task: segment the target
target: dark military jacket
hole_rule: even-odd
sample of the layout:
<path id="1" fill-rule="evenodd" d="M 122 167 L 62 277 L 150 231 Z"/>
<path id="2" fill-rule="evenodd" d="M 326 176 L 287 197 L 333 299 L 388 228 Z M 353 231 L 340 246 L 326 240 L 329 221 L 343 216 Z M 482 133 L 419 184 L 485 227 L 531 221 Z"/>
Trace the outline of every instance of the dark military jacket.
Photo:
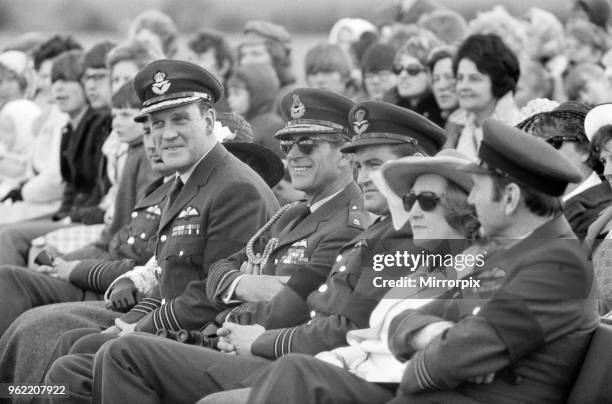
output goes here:
<path id="1" fill-rule="evenodd" d="M 591 187 L 569 199 L 564 206 L 564 213 L 572 228 L 577 237 L 581 240 L 585 238 L 589 227 L 598 217 L 599 213 L 611 203 L 612 199 L 612 190 L 608 182 L 604 182 L 595 186 Z"/>
<path id="2" fill-rule="evenodd" d="M 278 208 L 278 202 L 270 189 L 257 173 L 226 150 L 221 144 L 217 144 L 198 165 L 182 188 L 172 205 L 164 207 L 158 232 L 158 240 L 155 254 L 159 268 L 158 279 L 160 304 L 139 321 L 138 331 L 153 332 L 159 328 L 188 328 L 191 324 L 200 322 L 201 315 L 197 310 L 216 311 L 205 298 L 205 285 L 210 265 L 243 247 L 251 236 L 265 223 Z M 201 293 L 204 298 L 198 300 L 198 306 L 193 305 L 193 293 Z"/>
<path id="3" fill-rule="evenodd" d="M 267 331 L 254 342 L 251 349 L 254 354 L 272 359 L 291 353 L 301 353 L 314 354 L 341 346 L 346 344 L 346 334 L 350 330 L 367 326 L 370 313 L 389 288 L 382 285 L 373 278 L 397 279 L 412 272 L 409 268 L 391 268 L 380 271 L 373 271 L 372 258 L 373 254 L 393 254 L 397 251 L 420 252 L 421 248 L 417 247 L 413 244 L 408 226 L 398 232 L 394 230 L 389 217 L 375 223 L 343 246 L 334 257 L 333 267 L 328 276 L 316 290 L 309 294 L 306 306 L 302 309 L 307 317 L 301 317 L 300 325 L 290 327 L 292 318 L 285 319 L 285 326 L 277 322 L 276 327 L 266 327 Z"/>
<path id="4" fill-rule="evenodd" d="M 116 277 L 132 269 L 136 265 L 143 265 L 153 256 L 157 239 L 156 235 L 161 216 L 161 210 L 172 182 L 163 183 L 161 178 L 152 185 L 153 190 L 138 203 L 132 212 L 130 224 L 120 229 L 111 240 L 109 246 L 110 259 L 83 259 L 73 270 L 70 275 L 70 282 L 86 290 L 91 290 L 103 294 Z"/>
<path id="5" fill-rule="evenodd" d="M 410 337 L 427 324 L 445 319 L 457 322 L 454 326 L 437 336 L 422 350 L 415 353 L 407 364 L 400 387 L 401 392 L 412 394 L 429 390 L 455 390 L 480 402 L 564 402 L 580 367 L 592 333 L 598 324 L 597 306 L 593 286 L 593 270 L 565 218 L 559 216 L 542 225 L 527 237 L 506 249 L 500 249 L 489 256 L 480 272 L 475 276 L 482 280 L 478 288 L 462 290 L 463 298 L 454 300 L 442 315 L 424 314 L 410 310 L 399 315 L 392 321 L 389 331 L 389 348 L 399 359 L 412 356 Z M 497 375 L 491 384 L 474 384 L 465 382 L 470 378 L 490 373 Z"/>
<path id="6" fill-rule="evenodd" d="M 360 233 L 369 223 L 369 215 L 364 211 L 362 193 L 353 181 L 343 190 L 293 227 L 301 212 L 308 208 L 305 201 L 288 210 L 278 221 L 272 232 L 273 236 L 278 238 L 278 245 L 272 252 L 266 264 L 262 269 L 263 274 L 291 277 L 286 287 L 269 302 L 245 302 L 231 310 L 232 315 L 239 313 L 244 320 L 239 322 L 249 324 L 260 324 L 267 328 L 300 324 L 307 319 L 306 297 L 324 281 L 331 269 L 338 250 L 347 242 Z M 235 305 L 225 305 L 222 300 L 233 281 L 243 274 L 239 271 L 240 265 L 248 258 L 243 250 L 228 259 L 213 264 L 207 288 L 208 299 L 221 310 Z M 230 310 L 223 310 L 217 318 L 217 323 L 222 323 L 230 315 Z"/>

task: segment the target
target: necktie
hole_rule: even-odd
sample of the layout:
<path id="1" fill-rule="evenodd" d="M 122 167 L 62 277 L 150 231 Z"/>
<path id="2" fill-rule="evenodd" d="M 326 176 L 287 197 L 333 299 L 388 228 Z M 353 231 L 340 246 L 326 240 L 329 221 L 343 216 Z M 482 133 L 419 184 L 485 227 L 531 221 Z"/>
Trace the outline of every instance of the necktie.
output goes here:
<path id="1" fill-rule="evenodd" d="M 169 197 L 169 202 L 168 206 L 172 206 L 172 205 L 176 199 L 181 190 L 183 186 L 183 183 L 180 177 L 181 176 L 177 176 Z"/>
<path id="2" fill-rule="evenodd" d="M 310 207 L 306 205 L 302 205 L 300 209 L 296 215 L 296 216 L 289 226 L 288 226 L 290 230 L 288 231 L 291 231 L 301 223 L 306 217 L 310 215 L 311 211 L 310 212 Z"/>

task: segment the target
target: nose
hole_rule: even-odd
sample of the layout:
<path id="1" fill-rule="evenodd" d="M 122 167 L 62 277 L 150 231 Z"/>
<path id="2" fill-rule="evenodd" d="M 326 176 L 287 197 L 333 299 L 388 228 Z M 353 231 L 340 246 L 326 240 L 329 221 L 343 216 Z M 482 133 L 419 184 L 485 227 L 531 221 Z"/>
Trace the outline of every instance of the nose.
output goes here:
<path id="1" fill-rule="evenodd" d="M 473 187 L 470 191 L 470 192 L 467 199 L 467 203 L 471 205 L 474 205 L 474 196 L 475 192 Z"/>
<path id="2" fill-rule="evenodd" d="M 164 140 L 170 140 L 174 139 L 178 136 L 177 131 L 172 128 L 171 125 L 164 125 L 164 126 L 161 130 L 161 139 Z"/>
<path id="3" fill-rule="evenodd" d="M 357 184 L 362 188 L 371 183 L 372 181 L 370 178 L 370 170 L 362 166 L 357 171 Z"/>
<path id="4" fill-rule="evenodd" d="M 412 222 L 416 219 L 418 219 L 423 217 L 423 213 L 417 200 L 415 202 L 411 208 L 408 213 L 409 221 Z"/>

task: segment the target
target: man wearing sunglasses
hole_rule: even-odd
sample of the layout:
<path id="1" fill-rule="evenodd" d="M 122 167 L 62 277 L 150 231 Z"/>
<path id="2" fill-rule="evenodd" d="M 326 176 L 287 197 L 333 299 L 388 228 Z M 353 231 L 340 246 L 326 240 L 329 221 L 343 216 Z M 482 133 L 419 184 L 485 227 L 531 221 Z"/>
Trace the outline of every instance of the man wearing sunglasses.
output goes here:
<path id="1" fill-rule="evenodd" d="M 177 331 L 182 328 L 197 330 L 215 322 L 223 327 L 218 332 L 228 343 L 219 345 L 220 349 L 238 356 L 175 343 L 161 338 L 153 338 L 156 342 L 150 347 L 157 351 L 156 343 L 171 344 L 178 350 L 170 355 L 177 359 L 183 351 L 193 359 L 192 347 L 204 356 L 192 374 L 199 374 L 202 368 L 213 366 L 216 370 L 211 370 L 224 385 L 232 388 L 268 360 L 260 357 L 252 361 L 251 347 L 267 328 L 278 329 L 304 323 L 311 318 L 305 298 L 324 282 L 337 258 L 338 250 L 364 230 L 371 222 L 364 210 L 361 190 L 353 180 L 351 158 L 340 150 L 350 138 L 348 114 L 355 102 L 335 93 L 314 89 L 295 89 L 281 100 L 282 115 L 288 122 L 286 127 L 276 134 L 286 154 L 293 187 L 306 193 L 307 200 L 283 207 L 260 231 L 247 233 L 252 238 L 244 249 L 211 265 L 206 280 L 191 283 L 182 294 L 164 304 L 138 323 L 138 330 L 151 333 L 164 329 Z M 69 355 L 55 362 L 48 374 L 49 380 L 69 380 L 72 386 L 85 386 L 84 391 L 72 391 L 75 396 L 84 398 L 91 394 L 91 371 L 94 355 L 85 356 Z M 173 390 L 176 395 L 172 402 L 183 401 L 190 392 L 180 387 L 188 361 L 175 368 L 161 352 L 147 357 L 160 359 L 151 369 L 169 375 L 156 388 Z M 213 388 L 203 381 L 192 385 L 189 389 Z M 192 398 L 192 403 L 205 394 L 197 392 Z M 142 402 L 134 396 L 135 402 Z"/>
<path id="2" fill-rule="evenodd" d="M 474 184 L 468 199 L 475 207 L 481 226 L 482 235 L 496 240 L 502 247 L 490 253 L 479 273 L 482 282 L 475 298 L 480 301 L 464 298 L 456 302 L 458 317 L 448 313 L 452 322 L 442 334 L 432 336 L 426 347 L 414 353 L 407 362 L 396 403 L 417 400 L 424 402 L 565 402 L 582 361 L 591 336 L 599 321 L 592 285 L 593 270 L 562 212 L 561 196 L 568 184 L 578 182 L 582 176 L 566 157 L 542 140 L 493 120 L 486 120 L 483 126 L 483 138 L 479 152 L 480 163 L 467 165 L 464 169 L 472 174 Z M 406 312 L 402 329 L 410 335 L 442 319 L 433 317 L 423 319 Z"/>
<path id="3" fill-rule="evenodd" d="M 218 345 L 224 351 L 237 353 L 230 356 L 210 350 L 172 343 L 161 339 L 129 338 L 122 340 L 127 344 L 137 344 L 140 348 L 133 350 L 125 345 L 126 351 L 135 354 L 138 360 L 154 360 L 156 364 L 146 366 L 153 371 L 140 372 L 120 382 L 136 387 L 129 400 L 146 401 L 144 394 L 163 395 L 170 401 L 195 401 L 202 396 L 221 390 L 229 390 L 248 384 L 248 378 L 257 374 L 258 370 L 280 356 L 293 352 L 313 354 L 343 345 L 347 331 L 367 325 L 371 311 L 387 289 L 373 287 L 372 278 L 379 274 L 368 268 L 364 256 L 380 250 L 389 251 L 403 250 L 418 252 L 423 250 L 411 244 L 410 236 L 405 229 L 397 232 L 392 228 L 386 201 L 373 185 L 368 175 L 386 161 L 407 155 L 422 154 L 433 154 L 441 148 L 446 139 L 442 129 L 415 113 L 386 103 L 364 102 L 353 107 L 347 115 L 357 136 L 337 152 L 356 152 L 358 165 L 358 182 L 365 194 L 365 205 L 369 211 L 381 217 L 368 229 L 358 235 L 334 252 L 331 271 L 326 279 L 319 278 L 316 290 L 309 294 L 299 281 L 300 272 L 308 272 L 309 268 L 301 268 L 268 307 L 277 312 L 278 297 L 282 297 L 283 318 L 278 318 L 263 329 L 260 325 L 240 326 L 225 322 L 222 341 Z M 106 387 L 118 377 L 123 378 L 123 361 L 115 362 L 118 366 L 109 366 L 119 345 L 99 353 L 96 371 L 96 385 L 101 387 L 95 394 L 102 394 L 110 403 L 119 389 Z M 305 114 L 289 124 L 286 131 L 280 133 L 281 141 L 298 140 L 289 150 L 288 158 L 290 165 L 301 161 L 305 156 L 314 155 L 317 144 L 311 150 L 311 144 L 303 141 L 306 151 L 300 151 L 301 125 L 315 125 L 323 131 L 321 110 L 317 122 Z M 158 370 L 168 374 L 177 373 L 177 378 L 171 377 L 161 386 L 155 383 L 154 391 L 148 388 L 150 379 Z M 295 115 L 300 114 L 300 100 L 308 111 L 310 104 L 306 95 L 317 89 L 305 93 L 297 90 L 299 101 L 293 100 Z M 232 316 L 236 321 L 250 317 L 260 324 L 264 324 L 256 319 L 257 312 L 243 306 L 246 311 L 234 312 Z M 407 274 L 394 268 L 384 275 L 389 279 Z M 259 329 L 255 341 L 248 341 L 249 329 Z M 299 178 L 302 190 L 309 182 L 308 178 Z M 299 316 L 303 306 L 308 317 Z M 167 368 L 181 370 L 171 373 Z M 218 303 L 220 298 L 213 296 Z"/>
<path id="4" fill-rule="evenodd" d="M 602 181 L 598 174 L 604 171 L 602 165 L 590 150 L 590 141 L 585 133 L 584 124 L 589 108 L 585 105 L 570 100 L 560 105 L 552 111 L 540 113 L 530 117 L 516 126 L 535 136 L 542 138 L 567 157 L 581 173 L 581 181 L 577 184 L 570 184 L 562 197 L 564 204 L 563 211 L 577 237 L 582 240 L 586 237 L 588 228 L 598 216 L 600 212 L 612 202 L 612 190 L 607 182 Z"/>

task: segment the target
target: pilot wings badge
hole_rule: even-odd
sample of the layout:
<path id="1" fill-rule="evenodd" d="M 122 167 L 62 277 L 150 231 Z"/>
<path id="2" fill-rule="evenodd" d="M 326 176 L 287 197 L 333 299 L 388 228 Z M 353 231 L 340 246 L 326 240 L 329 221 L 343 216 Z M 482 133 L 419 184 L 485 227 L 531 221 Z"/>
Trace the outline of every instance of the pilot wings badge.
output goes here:
<path id="1" fill-rule="evenodd" d="M 162 95 L 166 93 L 171 86 L 171 82 L 166 79 L 166 73 L 159 71 L 153 76 L 154 82 L 151 87 L 151 89 L 154 93 L 158 95 Z"/>
<path id="2" fill-rule="evenodd" d="M 290 114 L 293 119 L 297 119 L 301 118 L 305 114 L 305 110 L 306 110 L 305 106 L 301 101 L 298 95 L 293 95 L 293 102 L 291 107 Z"/>
<path id="3" fill-rule="evenodd" d="M 363 108 L 358 108 L 354 114 L 353 127 L 354 131 L 358 134 L 362 134 L 367 130 L 369 126 L 369 122 L 367 118 L 367 111 Z"/>

